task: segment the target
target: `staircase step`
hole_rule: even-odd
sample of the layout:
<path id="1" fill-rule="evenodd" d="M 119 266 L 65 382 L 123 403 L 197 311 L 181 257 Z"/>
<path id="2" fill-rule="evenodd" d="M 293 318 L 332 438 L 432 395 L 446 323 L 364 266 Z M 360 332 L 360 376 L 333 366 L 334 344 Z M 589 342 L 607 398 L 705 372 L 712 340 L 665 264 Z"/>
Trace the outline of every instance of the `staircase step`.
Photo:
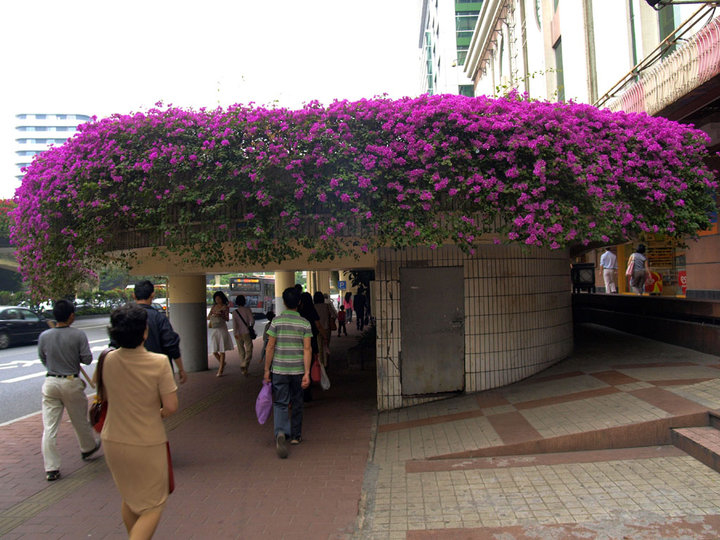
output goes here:
<path id="1" fill-rule="evenodd" d="M 704 464 L 720 472 L 720 431 L 714 427 L 710 426 L 705 426 L 701 427 L 675 428 L 671 430 L 671 440 L 674 445 Z"/>

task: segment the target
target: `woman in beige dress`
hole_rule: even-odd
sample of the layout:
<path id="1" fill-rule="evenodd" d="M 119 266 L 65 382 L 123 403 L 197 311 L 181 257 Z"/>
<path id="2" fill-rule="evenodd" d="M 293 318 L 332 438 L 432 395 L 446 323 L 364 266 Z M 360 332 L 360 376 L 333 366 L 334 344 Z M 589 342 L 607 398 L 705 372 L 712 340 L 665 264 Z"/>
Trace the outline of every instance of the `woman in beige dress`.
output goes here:
<path id="1" fill-rule="evenodd" d="M 167 356 L 146 351 L 144 344 L 147 334 L 147 311 L 140 306 L 129 304 L 116 309 L 110 314 L 110 339 L 120 347 L 106 355 L 102 370 L 102 382 L 104 395 L 108 402 L 108 411 L 101 435 L 106 461 L 122 499 L 121 514 L 130 539 L 150 539 L 158 524 L 169 493 L 168 459 L 166 445 L 167 438 L 162 419 L 176 412 L 178 407 L 177 388 Z"/>
<path id="2" fill-rule="evenodd" d="M 213 296 L 213 305 L 207 317 L 211 331 L 210 339 L 211 351 L 219 363 L 219 367 L 216 377 L 222 376 L 225 366 L 225 352 L 235 349 L 227 327 L 230 315 L 228 297 L 221 291 L 216 291 Z"/>

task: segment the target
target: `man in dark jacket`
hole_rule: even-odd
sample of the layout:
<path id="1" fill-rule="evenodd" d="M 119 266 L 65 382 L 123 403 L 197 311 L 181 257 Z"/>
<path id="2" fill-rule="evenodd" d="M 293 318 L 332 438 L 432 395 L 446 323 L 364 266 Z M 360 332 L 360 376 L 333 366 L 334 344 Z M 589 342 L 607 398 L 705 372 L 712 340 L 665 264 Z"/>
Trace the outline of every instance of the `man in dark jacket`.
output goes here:
<path id="1" fill-rule="evenodd" d="M 155 296 L 153 284 L 148 279 L 136 283 L 134 290 L 134 297 L 137 304 L 147 309 L 148 313 L 148 336 L 144 344 L 146 349 L 151 352 L 167 355 L 171 364 L 176 363 L 179 383 L 184 384 L 187 380 L 187 375 L 184 369 L 180 349 L 180 339 L 178 335 L 173 329 L 167 317 L 153 308 L 151 304 Z"/>
<path id="2" fill-rule="evenodd" d="M 361 331 L 364 329 L 365 321 L 365 312 L 367 305 L 366 298 L 363 288 L 359 288 L 353 299 L 353 308 L 356 314 L 356 325 L 357 329 Z"/>

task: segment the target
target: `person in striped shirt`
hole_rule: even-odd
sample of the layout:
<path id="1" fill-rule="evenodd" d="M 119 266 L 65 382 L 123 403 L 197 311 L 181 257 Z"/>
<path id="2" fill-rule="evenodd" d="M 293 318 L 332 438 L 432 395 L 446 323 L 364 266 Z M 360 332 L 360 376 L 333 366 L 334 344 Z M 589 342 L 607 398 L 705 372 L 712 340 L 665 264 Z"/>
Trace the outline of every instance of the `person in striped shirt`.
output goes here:
<path id="1" fill-rule="evenodd" d="M 298 313 L 298 308 L 300 297 L 296 289 L 292 287 L 284 290 L 282 296 L 286 311 L 274 318 L 268 330 L 269 337 L 266 349 L 265 360 L 264 381 L 272 383 L 274 430 L 277 454 L 282 460 L 288 456 L 287 441 L 289 436 L 291 445 L 299 444 L 302 440 L 303 398 L 303 390 L 310 385 L 311 340 L 312 334 L 310 323 Z"/>

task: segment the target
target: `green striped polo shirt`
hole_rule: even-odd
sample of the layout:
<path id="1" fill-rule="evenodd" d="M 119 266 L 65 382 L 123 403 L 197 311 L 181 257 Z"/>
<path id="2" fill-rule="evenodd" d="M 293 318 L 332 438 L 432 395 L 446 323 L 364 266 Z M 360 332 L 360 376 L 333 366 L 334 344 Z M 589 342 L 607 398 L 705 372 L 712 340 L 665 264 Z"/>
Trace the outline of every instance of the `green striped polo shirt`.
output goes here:
<path id="1" fill-rule="evenodd" d="M 304 318 L 296 311 L 286 310 L 280 315 L 274 318 L 268 330 L 268 335 L 276 339 L 271 369 L 272 373 L 288 375 L 304 375 L 304 370 L 303 356 L 304 352 L 303 339 L 312 337 L 312 332 L 310 322 Z"/>

